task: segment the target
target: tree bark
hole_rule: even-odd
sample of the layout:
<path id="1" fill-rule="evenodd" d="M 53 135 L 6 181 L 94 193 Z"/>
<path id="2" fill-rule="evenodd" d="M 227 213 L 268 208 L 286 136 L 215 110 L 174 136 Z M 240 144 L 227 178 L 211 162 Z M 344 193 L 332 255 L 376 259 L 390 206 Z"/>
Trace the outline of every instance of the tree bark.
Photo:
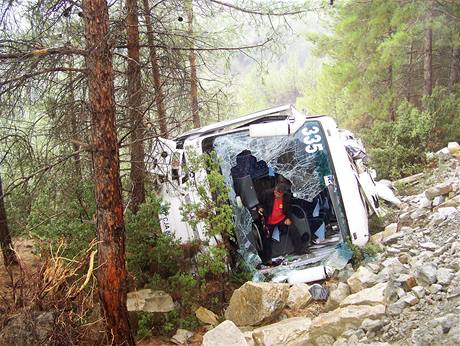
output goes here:
<path id="1" fill-rule="evenodd" d="M 147 32 L 147 37 L 149 48 L 149 59 L 151 64 L 152 72 L 152 76 L 154 84 L 155 96 L 155 100 L 156 104 L 161 137 L 168 138 L 168 134 L 166 112 L 164 100 L 165 99 L 163 91 L 161 82 L 160 71 L 156 49 L 154 39 L 153 28 L 148 1 L 149 0 L 143 0 L 144 14 Z"/>
<path id="2" fill-rule="evenodd" d="M 198 86 L 196 67 L 196 57 L 194 47 L 193 17 L 193 0 L 188 0 L 187 5 L 188 27 L 188 34 L 191 41 L 191 48 L 189 52 L 190 74 L 190 86 L 191 106 L 192 112 L 193 124 L 195 128 L 201 127 L 201 122 L 199 114 L 198 101 Z"/>
<path id="3" fill-rule="evenodd" d="M 131 166 L 130 175 L 132 187 L 132 196 L 130 207 L 133 213 L 137 213 L 139 207 L 145 200 L 145 190 L 144 177 L 145 173 L 144 160 L 144 149 L 143 140 L 144 136 L 143 123 L 143 115 L 140 110 L 141 102 L 141 79 L 139 37 L 138 20 L 138 9 L 137 0 L 126 0 L 127 14 L 127 31 L 128 53 L 128 69 L 127 73 L 128 85 L 127 93 L 128 99 L 128 112 L 131 125 Z"/>
<path id="4" fill-rule="evenodd" d="M 108 7 L 105 0 L 84 0 L 83 7 L 85 22 L 85 36 L 88 47 L 88 53 L 86 58 L 89 92 L 89 103 L 91 115 L 91 131 L 96 189 L 95 193 L 96 197 L 97 219 L 96 223 L 98 244 L 98 262 L 100 267 L 97 272 L 100 301 L 106 325 L 106 331 L 109 343 L 116 345 L 136 345 L 130 330 L 126 304 L 127 296 L 125 256 L 125 234 L 119 165 L 118 144 L 115 123 L 115 112 L 112 55 L 112 48 L 109 44 L 109 22 Z"/>
<path id="5" fill-rule="evenodd" d="M 424 95 L 432 95 L 433 80 L 432 57 L 432 30 L 433 8 L 433 0 L 429 0 L 428 5 L 428 9 L 427 22 L 425 30 L 424 55 Z"/>
<path id="6" fill-rule="evenodd" d="M 388 109 L 388 118 L 390 122 L 391 122 L 395 121 L 396 115 L 394 104 L 393 87 L 393 68 L 391 64 L 388 67 L 388 79 L 389 77 L 388 84 L 388 88 L 390 93 L 390 97 Z"/>
<path id="7" fill-rule="evenodd" d="M 15 252 L 13 250 L 12 243 L 7 221 L 6 208 L 5 210 L 2 184 L 1 175 L 0 178 L 0 244 L 3 256 L 4 261 L 4 265 L 7 266 L 17 263 Z"/>
<path id="8" fill-rule="evenodd" d="M 454 46 L 452 50 L 452 56 L 448 88 L 450 93 L 454 92 L 454 85 L 460 82 L 460 46 Z"/>

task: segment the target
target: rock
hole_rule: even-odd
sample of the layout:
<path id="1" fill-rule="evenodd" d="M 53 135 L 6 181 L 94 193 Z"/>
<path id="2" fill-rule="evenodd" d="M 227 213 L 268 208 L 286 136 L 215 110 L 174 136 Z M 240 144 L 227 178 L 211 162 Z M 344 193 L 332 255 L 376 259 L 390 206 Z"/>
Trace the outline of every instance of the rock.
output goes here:
<path id="1" fill-rule="evenodd" d="M 350 295 L 350 289 L 348 285 L 344 283 L 340 282 L 338 282 L 340 283 L 336 286 L 330 289 L 330 294 L 325 306 L 325 311 L 329 311 L 333 310 L 338 307 L 341 302 L 349 295 Z"/>
<path id="2" fill-rule="evenodd" d="M 287 302 L 287 306 L 292 309 L 301 309 L 307 306 L 310 302 L 312 297 L 309 290 L 310 286 L 306 284 L 294 284 L 289 290 L 289 294 Z"/>
<path id="3" fill-rule="evenodd" d="M 375 331 L 381 328 L 384 324 L 385 323 L 381 320 L 379 320 L 365 319 L 362 324 L 361 327 L 363 330 L 368 331 Z"/>
<path id="4" fill-rule="evenodd" d="M 432 205 L 432 201 L 431 200 L 424 196 L 420 199 L 419 204 L 419 208 L 422 208 L 431 209 Z M 434 205 L 434 202 L 433 203 Z"/>
<path id="5" fill-rule="evenodd" d="M 460 325 L 454 326 L 456 327 L 451 328 L 448 334 L 449 339 L 452 343 L 452 345 L 459 345 L 460 343 Z"/>
<path id="6" fill-rule="evenodd" d="M 387 237 L 384 237 L 382 240 L 382 244 L 387 245 L 393 244 L 397 242 L 398 240 L 403 238 L 404 237 L 404 233 L 402 232 L 398 232 L 394 234 Z"/>
<path id="7" fill-rule="evenodd" d="M 408 304 L 404 299 L 404 296 L 397 301 L 396 302 L 389 305 L 387 309 L 387 313 L 394 316 L 396 315 L 400 315 L 401 314 L 403 310 Z"/>
<path id="8" fill-rule="evenodd" d="M 454 271 L 451 269 L 443 268 L 439 268 L 437 271 L 436 275 L 437 279 L 437 282 L 442 285 L 446 285 L 450 284 L 454 276 Z"/>
<path id="9" fill-rule="evenodd" d="M 331 345 L 334 346 L 349 346 L 347 340 L 344 338 L 340 337 Z"/>
<path id="10" fill-rule="evenodd" d="M 328 346 L 332 345 L 335 341 L 335 338 L 327 334 L 326 334 L 319 336 L 314 342 L 315 345 L 320 346 Z"/>
<path id="11" fill-rule="evenodd" d="M 452 184 L 447 182 L 448 183 L 442 183 L 430 188 L 425 191 L 425 195 L 429 200 L 433 200 L 435 197 L 447 194 L 452 191 Z"/>
<path id="12" fill-rule="evenodd" d="M 327 300 L 329 293 L 328 288 L 316 283 L 311 286 L 310 285 L 309 291 L 313 300 L 319 301 L 323 301 Z"/>
<path id="13" fill-rule="evenodd" d="M 372 287 L 364 289 L 345 298 L 339 305 L 342 307 L 350 305 L 388 305 L 391 296 L 394 291 L 393 287 L 390 283 L 386 282 L 387 283 L 379 283 Z"/>
<path id="14" fill-rule="evenodd" d="M 263 283 L 247 282 L 242 286 L 234 291 L 225 314 L 226 319 L 233 321 L 236 325 L 240 326 L 257 325 L 271 321 L 275 319 L 286 305 L 289 294 L 289 285 L 285 284 L 269 283 Z"/>
<path id="15" fill-rule="evenodd" d="M 365 288 L 373 286 L 377 281 L 377 275 L 375 274 L 367 268 L 362 265 L 347 281 L 348 284 L 352 293 L 355 293 Z"/>
<path id="16" fill-rule="evenodd" d="M 460 145 L 456 142 L 449 142 L 447 148 L 451 155 L 456 155 L 460 154 Z"/>
<path id="17" fill-rule="evenodd" d="M 435 319 L 433 323 L 441 325 L 444 334 L 447 334 L 453 326 L 455 326 L 457 322 L 457 315 L 452 313 L 450 313 L 443 316 Z"/>
<path id="18" fill-rule="evenodd" d="M 418 220 L 427 215 L 429 211 L 427 209 L 423 208 L 418 208 L 410 214 L 411 219 L 414 220 Z"/>
<path id="19" fill-rule="evenodd" d="M 450 152 L 447 147 L 446 147 L 436 152 L 436 156 L 437 156 L 439 160 L 444 161 L 448 161 L 452 158 L 452 154 Z"/>
<path id="20" fill-rule="evenodd" d="M 407 275 L 401 283 L 403 288 L 407 291 L 410 290 L 417 285 L 417 283 L 415 277 Z"/>
<path id="21" fill-rule="evenodd" d="M 421 286 L 416 286 L 412 288 L 412 291 L 415 295 L 417 297 L 420 299 L 425 295 L 425 289 Z"/>
<path id="22" fill-rule="evenodd" d="M 441 204 L 445 202 L 446 199 L 445 196 L 438 196 L 434 198 L 432 204 L 433 207 L 437 207 L 441 205 Z"/>
<path id="23" fill-rule="evenodd" d="M 205 308 L 200 306 L 195 312 L 196 317 L 202 322 L 206 324 L 215 325 L 219 324 L 218 317 L 215 313 Z"/>
<path id="24" fill-rule="evenodd" d="M 358 306 L 349 306 L 338 308 L 334 310 L 320 315 L 313 320 L 310 330 L 310 336 L 311 340 L 314 340 L 327 331 L 328 334 L 334 337 L 338 337 L 345 331 L 353 328 L 355 329 L 359 327 L 366 318 L 371 319 L 378 319 L 384 315 L 385 311 L 385 306 L 383 305 L 368 306 L 364 305 Z"/>
<path id="25" fill-rule="evenodd" d="M 24 311 L 17 312 L 12 316 L 2 328 L 0 332 L 0 345 L 16 346 L 31 345 L 44 345 L 48 344 L 48 337 L 53 331 L 55 325 L 53 312 L 50 311 L 46 312 L 28 311 L 22 310 Z"/>
<path id="26" fill-rule="evenodd" d="M 276 323 L 258 328 L 251 333 L 256 345 L 295 345 L 308 344 L 309 337 L 308 333 L 312 322 L 310 318 L 302 317 L 295 317 L 286 319 Z"/>
<path id="27" fill-rule="evenodd" d="M 171 342 L 178 345 L 187 344 L 188 340 L 193 337 L 194 333 L 190 331 L 183 329 L 179 329 L 175 332 L 177 333 L 171 338 Z"/>
<path id="28" fill-rule="evenodd" d="M 418 284 L 424 286 L 428 286 L 431 284 L 435 283 L 437 279 L 436 275 L 437 273 L 436 266 L 430 263 L 426 264 L 424 264 L 420 265 L 415 268 L 415 273 L 417 281 Z"/>
<path id="29" fill-rule="evenodd" d="M 222 345 L 235 346 L 247 346 L 247 343 L 243 334 L 233 322 L 226 320 L 217 326 L 213 329 L 204 334 L 203 339 L 202 346 L 218 346 Z"/>
<path id="30" fill-rule="evenodd" d="M 384 231 L 383 232 L 383 237 L 388 237 L 396 233 L 398 229 L 398 224 L 396 223 L 392 223 L 385 227 Z"/>
<path id="31" fill-rule="evenodd" d="M 425 243 L 420 243 L 420 247 L 427 250 L 432 251 L 436 250 L 438 247 L 437 245 L 432 242 L 423 242 Z"/>
<path id="32" fill-rule="evenodd" d="M 450 216 L 456 213 L 458 213 L 457 209 L 454 207 L 441 207 L 437 209 L 437 213 L 444 219 L 445 219 Z"/>
<path id="33" fill-rule="evenodd" d="M 342 282 L 346 283 L 347 281 L 355 272 L 353 269 L 351 264 L 347 264 L 345 268 L 342 270 L 340 270 L 337 276 L 338 280 L 341 282 Z"/>
<path id="34" fill-rule="evenodd" d="M 157 312 L 168 312 L 174 310 L 174 304 L 171 296 L 164 291 L 147 289 L 143 289 L 127 293 L 127 305 L 128 311 L 134 311 Z"/>
<path id="35" fill-rule="evenodd" d="M 460 207 L 460 195 L 457 195 L 444 202 L 438 206 L 433 209 L 436 211 L 440 208 L 448 207 L 452 207 L 457 208 L 459 205 Z"/>
<path id="36" fill-rule="evenodd" d="M 419 301 L 419 300 L 415 295 L 411 293 L 407 293 L 405 297 L 403 297 L 403 299 L 408 305 L 412 306 L 416 305 Z"/>
<path id="37" fill-rule="evenodd" d="M 431 285 L 430 285 L 428 289 L 430 293 L 435 294 L 442 290 L 442 285 L 437 284 L 433 284 Z"/>

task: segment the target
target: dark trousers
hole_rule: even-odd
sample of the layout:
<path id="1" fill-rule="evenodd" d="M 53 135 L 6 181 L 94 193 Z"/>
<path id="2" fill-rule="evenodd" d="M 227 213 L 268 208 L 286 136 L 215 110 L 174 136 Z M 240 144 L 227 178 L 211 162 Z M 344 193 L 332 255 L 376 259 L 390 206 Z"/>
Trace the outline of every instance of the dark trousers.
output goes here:
<path id="1" fill-rule="evenodd" d="M 301 238 L 299 234 L 293 225 L 289 226 L 285 225 L 283 221 L 277 224 L 267 225 L 269 232 L 269 237 L 261 230 L 261 235 L 263 248 L 260 254 L 261 259 L 264 264 L 266 264 L 271 260 L 272 256 L 272 236 L 274 229 L 278 226 L 280 233 L 284 233 L 288 232 L 288 234 L 295 248 L 296 253 L 300 253 L 302 246 L 302 242 Z"/>

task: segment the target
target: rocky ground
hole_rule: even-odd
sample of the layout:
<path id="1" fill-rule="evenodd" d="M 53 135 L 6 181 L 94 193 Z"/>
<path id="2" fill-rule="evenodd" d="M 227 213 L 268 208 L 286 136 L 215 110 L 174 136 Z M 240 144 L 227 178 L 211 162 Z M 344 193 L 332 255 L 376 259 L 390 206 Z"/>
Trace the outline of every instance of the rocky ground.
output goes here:
<path id="1" fill-rule="evenodd" d="M 441 165 L 430 176 L 424 175 L 398 183 L 402 207 L 397 212 L 397 222 L 388 225 L 384 231 L 373 235 L 371 240 L 381 245 L 383 251 L 354 270 L 350 265 L 340 272 L 336 272 L 333 279 L 322 283 L 329 288 L 329 298 L 317 313 L 300 313 L 311 305 L 310 287 L 305 284 L 297 284 L 291 287 L 287 284 L 263 283 L 247 283 L 235 291 L 225 315 L 226 320 L 204 335 L 203 345 L 396 345 L 460 345 L 460 169 L 458 160 L 445 151 L 440 154 Z"/>

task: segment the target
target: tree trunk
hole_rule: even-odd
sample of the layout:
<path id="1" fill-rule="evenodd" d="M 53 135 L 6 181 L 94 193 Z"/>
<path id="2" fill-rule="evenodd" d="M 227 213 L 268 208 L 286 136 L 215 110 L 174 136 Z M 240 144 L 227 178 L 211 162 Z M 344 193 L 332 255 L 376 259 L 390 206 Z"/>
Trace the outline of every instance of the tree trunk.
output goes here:
<path id="1" fill-rule="evenodd" d="M 450 67 L 449 83 L 448 87 L 450 93 L 454 92 L 454 88 L 455 84 L 460 82 L 460 46 L 455 46 L 457 47 L 453 47 L 452 52 L 451 69 Z"/>
<path id="2" fill-rule="evenodd" d="M 164 101 L 164 95 L 161 82 L 159 65 L 155 45 L 154 39 L 153 28 L 148 1 L 149 0 L 143 0 L 144 14 L 147 32 L 147 36 L 149 47 L 149 59 L 151 64 L 153 81 L 154 83 L 155 96 L 155 100 L 156 104 L 161 137 L 168 138 L 168 132 L 166 119 L 166 111 Z"/>
<path id="3" fill-rule="evenodd" d="M 7 220 L 6 211 L 4 203 L 1 175 L 0 177 L 0 244 L 3 256 L 4 261 L 4 265 L 7 266 L 17 263 L 15 252 L 13 251 L 11 237 L 9 231 Z"/>
<path id="4" fill-rule="evenodd" d="M 145 201 L 144 171 L 145 173 L 144 160 L 144 151 L 143 140 L 144 136 L 143 125 L 143 115 L 140 110 L 141 102 L 141 74 L 139 52 L 138 8 L 136 0 L 126 0 L 127 16 L 127 31 L 128 53 L 128 69 L 127 73 L 128 85 L 127 93 L 128 99 L 128 112 L 131 125 L 131 168 L 130 175 L 132 187 L 132 198 L 130 208 L 135 214 L 139 210 L 139 206 Z"/>
<path id="5" fill-rule="evenodd" d="M 187 5 L 188 27 L 188 34 L 191 41 L 189 55 L 190 70 L 191 96 L 191 106 L 192 112 L 193 124 L 195 128 L 201 127 L 201 123 L 199 114 L 198 103 L 198 94 L 196 66 L 196 59 L 194 47 L 193 19 L 193 0 L 188 0 Z"/>
<path id="6" fill-rule="evenodd" d="M 118 146 L 115 123 L 114 88 L 113 81 L 112 48 L 109 44 L 109 24 L 108 7 L 105 0 L 84 0 L 83 7 L 85 22 L 85 36 L 88 47 L 86 58 L 89 92 L 89 103 L 91 115 L 91 131 L 96 189 L 95 193 L 96 197 L 97 218 L 98 262 L 100 267 L 97 272 L 100 301 L 106 325 L 106 331 L 109 343 L 116 345 L 136 345 L 130 330 L 126 302 L 127 296 L 125 256 L 125 235 L 119 166 Z"/>
<path id="7" fill-rule="evenodd" d="M 390 97 L 388 109 L 388 118 L 390 122 L 391 122 L 395 121 L 396 115 L 395 109 L 394 106 L 393 84 L 393 68 L 391 64 L 388 67 L 388 77 L 389 79 L 388 84 L 388 88 L 390 93 Z"/>
<path id="8" fill-rule="evenodd" d="M 424 54 L 424 95 L 431 95 L 432 93 L 433 80 L 432 59 L 432 30 L 433 8 L 433 0 L 429 0 L 428 5 L 428 9 L 427 22 L 425 31 Z"/>

